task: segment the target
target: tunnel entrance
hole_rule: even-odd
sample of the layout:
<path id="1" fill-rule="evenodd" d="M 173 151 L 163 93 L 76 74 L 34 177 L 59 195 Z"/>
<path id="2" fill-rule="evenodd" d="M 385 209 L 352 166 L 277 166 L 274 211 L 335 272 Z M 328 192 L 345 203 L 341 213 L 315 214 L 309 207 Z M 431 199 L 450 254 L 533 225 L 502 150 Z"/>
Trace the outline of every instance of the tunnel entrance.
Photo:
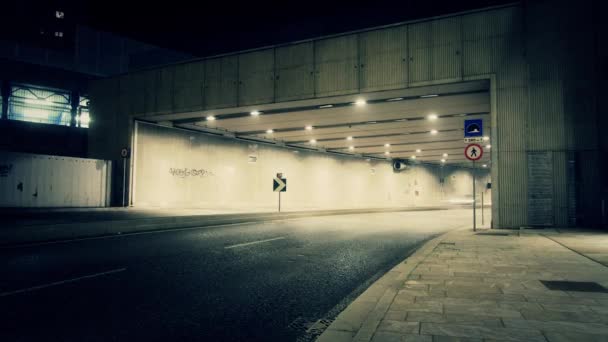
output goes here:
<path id="1" fill-rule="evenodd" d="M 491 203 L 492 129 L 489 81 L 485 80 L 283 103 L 264 106 L 232 108 L 194 113 L 189 118 L 182 113 L 164 116 L 159 125 L 136 122 L 135 133 L 132 203 L 135 206 L 186 207 L 207 208 L 211 210 L 270 211 L 275 210 L 277 199 L 271 188 L 273 174 L 282 173 L 289 179 L 289 191 L 283 194 L 284 210 L 367 208 L 372 207 L 473 206 L 473 175 L 476 180 L 476 196 L 478 207 L 484 206 L 484 222 L 489 221 Z M 479 157 L 474 163 L 468 160 L 464 152 L 465 122 L 477 123 Z"/>

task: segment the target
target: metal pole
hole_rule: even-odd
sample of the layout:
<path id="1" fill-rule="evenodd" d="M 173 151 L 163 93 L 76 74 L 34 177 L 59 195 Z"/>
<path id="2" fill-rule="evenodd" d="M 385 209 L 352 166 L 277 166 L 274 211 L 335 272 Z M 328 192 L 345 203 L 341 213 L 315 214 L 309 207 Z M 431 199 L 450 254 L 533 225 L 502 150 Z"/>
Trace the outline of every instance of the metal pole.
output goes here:
<path id="1" fill-rule="evenodd" d="M 122 207 L 125 207 L 126 188 L 126 158 L 123 158 L 123 177 L 122 196 Z"/>
<path id="2" fill-rule="evenodd" d="M 485 225 L 484 218 L 484 190 L 482 187 L 481 198 L 481 205 L 482 213 L 481 211 L 482 217 L 482 226 Z"/>
<path id="3" fill-rule="evenodd" d="M 473 161 L 473 228 L 475 232 L 476 230 L 476 183 L 476 176 L 475 161 Z"/>
<path id="4" fill-rule="evenodd" d="M 278 208 L 278 212 L 282 211 L 281 210 L 281 191 L 279 191 L 279 197 Z"/>

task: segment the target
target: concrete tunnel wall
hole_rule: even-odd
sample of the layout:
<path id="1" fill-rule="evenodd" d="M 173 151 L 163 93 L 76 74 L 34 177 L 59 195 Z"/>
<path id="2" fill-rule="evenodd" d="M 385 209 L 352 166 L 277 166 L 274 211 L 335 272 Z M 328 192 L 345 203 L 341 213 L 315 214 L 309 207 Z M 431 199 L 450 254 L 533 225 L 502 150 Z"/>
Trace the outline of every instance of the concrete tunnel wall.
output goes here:
<path id="1" fill-rule="evenodd" d="M 432 166 L 419 164 L 401 172 L 394 172 L 390 162 L 334 155 L 324 153 L 303 151 L 251 142 L 247 142 L 188 131 L 142 123 L 137 123 L 136 134 L 133 205 L 139 207 L 164 207 L 201 208 L 242 211 L 253 210 L 277 210 L 278 194 L 272 191 L 272 178 L 281 171 L 287 179 L 287 192 L 281 194 L 282 209 L 287 210 L 430 206 L 449 204 L 449 200 L 463 200 L 472 194 L 472 170 L 463 168 Z M 489 170 L 478 170 L 478 194 L 489 177 Z"/>

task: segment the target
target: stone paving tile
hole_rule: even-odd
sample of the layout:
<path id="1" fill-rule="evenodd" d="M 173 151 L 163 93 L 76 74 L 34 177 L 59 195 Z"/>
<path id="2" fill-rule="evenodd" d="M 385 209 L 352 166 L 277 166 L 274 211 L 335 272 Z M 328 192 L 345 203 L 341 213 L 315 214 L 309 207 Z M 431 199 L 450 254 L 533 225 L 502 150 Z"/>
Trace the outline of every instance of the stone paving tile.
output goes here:
<path id="1" fill-rule="evenodd" d="M 555 296 L 545 296 L 523 295 L 527 300 L 531 302 L 536 302 L 542 304 L 556 304 L 587 305 L 597 305 L 598 301 L 593 299 L 583 298 L 579 298 Z"/>
<path id="2" fill-rule="evenodd" d="M 577 312 L 593 312 L 592 308 L 590 306 L 573 304 L 546 304 L 544 303 L 540 305 L 545 309 L 548 310 L 558 311 Z"/>
<path id="3" fill-rule="evenodd" d="M 398 333 L 389 332 L 385 331 L 377 331 L 373 336 L 372 340 L 370 341 L 375 342 L 401 342 L 402 340 L 402 335 Z"/>
<path id="4" fill-rule="evenodd" d="M 427 296 L 429 295 L 429 291 L 427 290 L 413 289 L 405 288 L 403 289 L 398 291 L 398 295 L 415 297 L 420 296 Z"/>
<path id="5" fill-rule="evenodd" d="M 480 325 L 490 327 L 503 327 L 502 321 L 498 318 L 493 317 L 470 315 L 459 315 L 422 312 L 408 312 L 406 320 L 409 321 L 432 323 L 454 323 L 470 325 Z"/>
<path id="6" fill-rule="evenodd" d="M 356 334 L 354 332 L 342 331 L 331 330 L 327 329 L 316 341 L 317 342 L 351 342 Z"/>
<path id="7" fill-rule="evenodd" d="M 545 339 L 539 330 L 525 329 L 516 329 L 488 327 L 457 324 L 429 323 L 421 323 L 421 334 L 461 337 L 487 339 L 492 339 L 514 341 L 540 341 L 545 342 Z"/>
<path id="8" fill-rule="evenodd" d="M 447 297 L 454 298 L 465 298 L 477 301 L 486 300 L 492 300 L 505 302 L 510 301 L 514 301 L 519 302 L 526 301 L 526 298 L 524 296 L 517 294 L 482 294 L 476 293 L 462 292 L 450 291 Z"/>
<path id="9" fill-rule="evenodd" d="M 407 311 L 387 311 L 384 317 L 384 319 L 388 320 L 397 321 L 402 321 L 406 320 Z"/>
<path id="10" fill-rule="evenodd" d="M 438 302 L 416 302 L 414 303 L 406 303 L 404 304 L 392 303 L 388 310 L 393 311 L 405 311 L 426 312 L 430 312 L 443 313 L 443 304 Z"/>
<path id="11" fill-rule="evenodd" d="M 470 315 L 490 316 L 495 317 L 499 317 L 520 318 L 522 317 L 521 313 L 517 310 L 506 308 L 502 308 L 495 304 L 488 305 L 473 303 L 467 304 L 444 304 L 444 312 L 447 314 Z"/>
<path id="12" fill-rule="evenodd" d="M 608 335 L 595 335 L 580 333 L 561 333 L 549 332 L 544 334 L 549 342 L 574 342 L 572 341 L 579 342 L 608 342 Z"/>
<path id="13" fill-rule="evenodd" d="M 418 334 L 420 329 L 420 322 L 403 321 L 399 321 L 383 320 L 380 324 L 377 329 L 379 331 L 386 331 L 398 333 L 403 333 Z"/>
<path id="14" fill-rule="evenodd" d="M 459 337 L 449 336 L 434 335 L 432 338 L 433 342 L 483 342 L 483 339 L 479 338 L 473 338 Z"/>
<path id="15" fill-rule="evenodd" d="M 549 321 L 551 322 L 519 319 L 503 319 L 503 322 L 507 328 L 512 328 L 521 330 L 536 329 L 546 332 L 582 333 L 602 335 L 608 335 L 608 325 L 593 323 L 567 322 L 568 321 Z"/>
<path id="16" fill-rule="evenodd" d="M 556 311 L 552 310 L 536 309 L 527 308 L 520 311 L 523 316 L 526 320 L 549 321 L 563 321 L 580 322 L 603 323 L 608 323 L 608 316 L 592 312 L 588 312 Z"/>
<path id="17" fill-rule="evenodd" d="M 414 284 L 435 285 L 440 284 L 444 284 L 444 281 L 446 280 L 436 279 L 425 279 L 423 280 L 409 280 L 405 281 L 404 285 Z"/>

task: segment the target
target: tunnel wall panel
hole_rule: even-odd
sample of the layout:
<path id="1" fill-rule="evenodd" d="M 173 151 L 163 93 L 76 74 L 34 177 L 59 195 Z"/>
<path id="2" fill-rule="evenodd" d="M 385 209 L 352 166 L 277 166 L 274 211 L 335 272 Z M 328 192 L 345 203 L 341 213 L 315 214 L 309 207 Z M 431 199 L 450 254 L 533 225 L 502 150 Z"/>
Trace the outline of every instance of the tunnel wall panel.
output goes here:
<path id="1" fill-rule="evenodd" d="M 191 207 L 230 210 L 273 210 L 277 208 L 278 194 L 272 191 L 272 178 L 281 171 L 287 179 L 287 192 L 282 194 L 282 207 L 286 210 L 383 207 L 405 206 L 406 207 L 443 205 L 472 198 L 472 174 L 466 169 L 419 165 L 399 174 L 393 171 L 391 163 L 386 161 L 366 161 L 359 158 L 336 156 L 323 153 L 302 151 L 296 152 L 290 149 L 211 136 L 200 133 L 141 123 L 137 123 L 138 131 L 136 161 L 136 188 L 134 192 L 133 205 L 143 207 Z"/>
<path id="2" fill-rule="evenodd" d="M 239 55 L 238 68 L 239 86 L 238 97 L 239 105 L 248 105 L 264 103 L 269 103 L 274 101 L 274 69 L 275 65 L 274 56 L 274 49 L 268 49 Z"/>
<path id="3" fill-rule="evenodd" d="M 316 96 L 319 97 L 355 93 L 359 91 L 358 35 L 355 34 L 322 40 L 315 42 L 315 63 L 316 71 L 315 75 L 316 87 Z"/>
<path id="4" fill-rule="evenodd" d="M 390 89 L 402 88 L 407 85 L 407 67 L 408 63 L 407 54 L 407 26 L 399 26 L 382 30 L 366 32 L 361 34 L 359 39 L 360 59 L 360 69 L 361 91 L 374 91 Z"/>
<path id="5" fill-rule="evenodd" d="M 314 97 L 314 85 L 315 81 L 314 74 L 314 49 L 312 41 L 304 43 L 285 46 L 276 48 L 275 52 L 276 60 L 276 80 L 275 85 L 276 101 L 288 101 Z"/>
<path id="6" fill-rule="evenodd" d="M 196 63 L 186 63 L 175 66 L 174 93 L 174 111 L 179 112 L 195 111 L 203 109 L 205 70 L 205 62 L 198 62 Z"/>
<path id="7" fill-rule="evenodd" d="M 208 60 L 207 59 L 205 67 L 205 86 L 204 90 L 205 102 L 205 109 L 214 109 L 219 108 L 232 107 L 237 105 L 238 60 L 238 56 L 227 56 Z"/>

